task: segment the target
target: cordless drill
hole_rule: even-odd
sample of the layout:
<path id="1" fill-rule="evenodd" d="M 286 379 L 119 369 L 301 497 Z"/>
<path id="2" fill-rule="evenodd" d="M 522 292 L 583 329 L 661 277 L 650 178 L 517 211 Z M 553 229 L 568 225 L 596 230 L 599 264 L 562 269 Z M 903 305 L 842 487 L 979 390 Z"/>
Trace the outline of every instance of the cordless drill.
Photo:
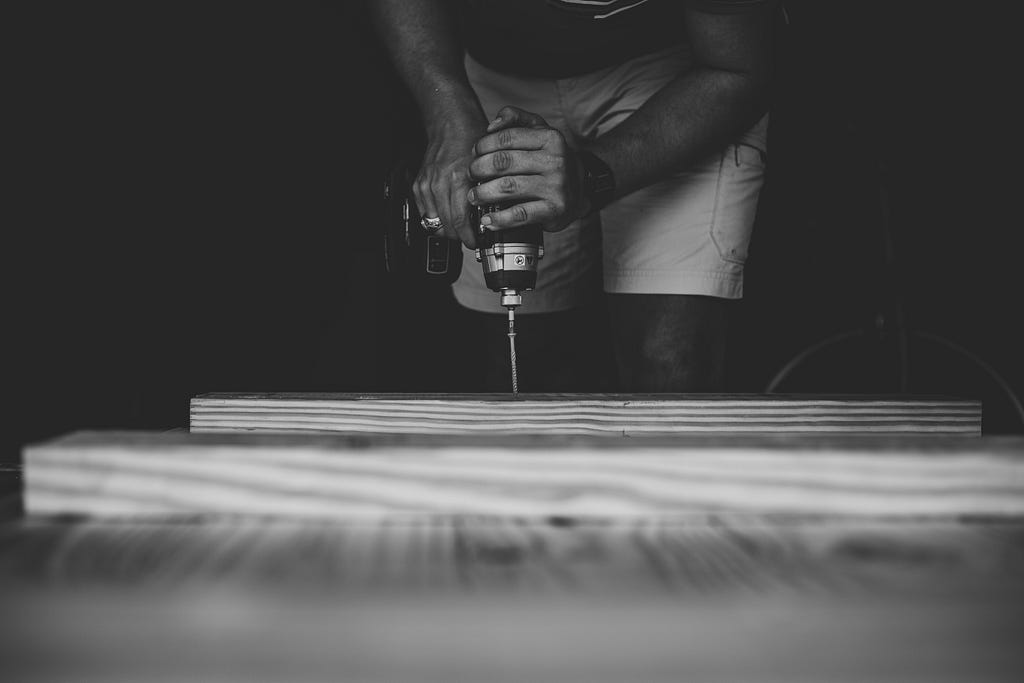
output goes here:
<path id="1" fill-rule="evenodd" d="M 544 256 L 543 231 L 540 227 L 527 226 L 498 231 L 491 231 L 479 226 L 477 234 L 476 260 L 481 263 L 487 288 L 500 294 L 500 304 L 507 308 L 513 394 L 518 394 L 517 363 L 515 345 L 515 308 L 522 304 L 522 292 L 536 287 L 538 262 Z M 480 217 L 500 207 L 488 206 L 477 210 L 476 217 L 478 227 Z"/>
<path id="2" fill-rule="evenodd" d="M 418 212 L 411 187 L 415 166 L 402 159 L 390 169 L 385 181 L 384 259 L 386 271 L 410 283 L 454 282 L 462 268 L 462 247 L 458 241 L 428 235 L 419 227 L 421 217 Z M 518 394 L 518 383 L 515 344 L 515 309 L 522 304 L 522 293 L 536 287 L 538 262 L 543 256 L 543 230 L 538 227 L 524 227 L 498 231 L 485 230 L 480 225 L 481 216 L 502 207 L 487 206 L 476 209 L 473 216 L 477 234 L 476 260 L 481 263 L 487 287 L 500 294 L 500 304 L 508 310 L 508 328 L 513 394 Z"/>

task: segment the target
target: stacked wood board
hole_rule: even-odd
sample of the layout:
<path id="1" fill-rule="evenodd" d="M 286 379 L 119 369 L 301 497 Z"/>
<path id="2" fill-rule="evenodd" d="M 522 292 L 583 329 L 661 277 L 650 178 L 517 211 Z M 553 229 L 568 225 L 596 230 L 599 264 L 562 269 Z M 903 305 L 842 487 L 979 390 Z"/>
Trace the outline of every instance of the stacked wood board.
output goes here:
<path id="1" fill-rule="evenodd" d="M 585 394 L 505 395 L 446 395 L 258 393 L 214 393 L 193 397 L 190 407 L 190 429 L 195 432 L 230 431 L 332 433 L 479 434 L 540 434 L 630 436 L 653 434 L 923 434 L 981 435 L 981 403 L 975 400 L 932 396 L 865 396 L 733 395 L 601 395 Z"/>
<path id="2" fill-rule="evenodd" d="M 24 452 L 25 508 L 29 515 L 153 516 L 244 515 L 337 518 L 417 518 L 426 515 L 471 515 L 601 517 L 703 516 L 724 514 L 891 517 L 1024 516 L 1024 439 L 1012 437 L 900 436 L 760 437 L 638 436 L 627 439 L 550 435 L 350 435 L 110 432 L 85 432 L 27 447 Z"/>

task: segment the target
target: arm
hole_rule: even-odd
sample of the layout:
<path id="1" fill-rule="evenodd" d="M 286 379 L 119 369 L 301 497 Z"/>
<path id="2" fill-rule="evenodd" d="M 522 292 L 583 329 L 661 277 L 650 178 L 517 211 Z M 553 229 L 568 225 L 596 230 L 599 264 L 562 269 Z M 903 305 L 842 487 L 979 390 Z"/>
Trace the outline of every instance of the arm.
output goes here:
<path id="1" fill-rule="evenodd" d="M 627 194 L 678 168 L 697 162 L 704 155 L 727 144 L 757 121 L 766 112 L 771 75 L 771 13 L 764 11 L 749 14 L 719 15 L 691 10 L 687 13 L 688 34 L 696 61 L 695 68 L 666 85 L 622 124 L 594 142 L 589 148 L 613 168 L 619 196 Z"/>
<path id="2" fill-rule="evenodd" d="M 484 133 L 487 123 L 481 107 L 467 79 L 463 64 L 463 51 L 450 10 L 450 4 L 440 0 L 374 0 L 368 4 L 373 22 L 397 70 L 418 106 L 426 130 L 427 144 L 419 174 L 414 182 L 413 191 L 421 215 L 441 217 L 448 237 L 461 238 L 471 248 L 475 243 L 466 196 L 471 183 L 467 171 L 472 155 L 472 145 Z"/>
<path id="3" fill-rule="evenodd" d="M 766 111 L 772 70 L 771 61 L 772 15 L 768 10 L 745 14 L 720 15 L 691 9 L 687 13 L 687 32 L 696 62 L 695 67 L 667 84 L 624 122 L 586 147 L 611 167 L 616 180 L 616 196 L 623 196 L 676 170 L 696 162 L 704 155 L 724 145 L 755 123 Z M 490 180 L 476 189 L 472 197 L 478 203 L 523 201 L 491 217 L 495 229 L 537 222 L 549 230 L 559 230 L 590 210 L 582 189 L 582 168 L 572 149 L 539 116 L 507 107 L 500 122 L 492 123 L 489 133 L 476 144 L 477 157 L 469 169 L 475 180 Z"/>

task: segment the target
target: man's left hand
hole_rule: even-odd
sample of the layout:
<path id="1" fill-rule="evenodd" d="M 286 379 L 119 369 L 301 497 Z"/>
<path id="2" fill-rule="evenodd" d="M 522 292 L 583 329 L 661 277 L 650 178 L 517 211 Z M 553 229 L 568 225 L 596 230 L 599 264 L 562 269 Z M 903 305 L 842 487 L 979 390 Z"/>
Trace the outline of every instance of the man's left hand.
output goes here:
<path id="1" fill-rule="evenodd" d="M 547 231 L 559 231 L 588 212 L 589 202 L 583 190 L 583 169 L 575 153 L 560 132 L 549 125 L 541 116 L 507 105 L 488 126 L 486 135 L 477 142 L 474 149 L 474 158 L 469 167 L 470 177 L 480 184 L 470 190 L 469 201 L 476 206 L 500 205 L 501 209 L 485 215 L 480 222 L 485 228 L 498 230 L 537 224 Z"/>

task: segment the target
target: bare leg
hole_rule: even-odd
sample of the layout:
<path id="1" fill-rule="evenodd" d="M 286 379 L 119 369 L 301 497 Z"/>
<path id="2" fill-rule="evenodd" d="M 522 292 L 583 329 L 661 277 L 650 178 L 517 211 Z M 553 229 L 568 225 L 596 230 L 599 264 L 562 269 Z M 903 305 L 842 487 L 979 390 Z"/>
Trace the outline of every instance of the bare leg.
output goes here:
<path id="1" fill-rule="evenodd" d="M 648 294 L 609 294 L 608 298 L 612 335 L 621 391 L 634 393 L 719 392 L 724 391 L 726 329 L 728 306 L 727 300 L 703 296 Z"/>

